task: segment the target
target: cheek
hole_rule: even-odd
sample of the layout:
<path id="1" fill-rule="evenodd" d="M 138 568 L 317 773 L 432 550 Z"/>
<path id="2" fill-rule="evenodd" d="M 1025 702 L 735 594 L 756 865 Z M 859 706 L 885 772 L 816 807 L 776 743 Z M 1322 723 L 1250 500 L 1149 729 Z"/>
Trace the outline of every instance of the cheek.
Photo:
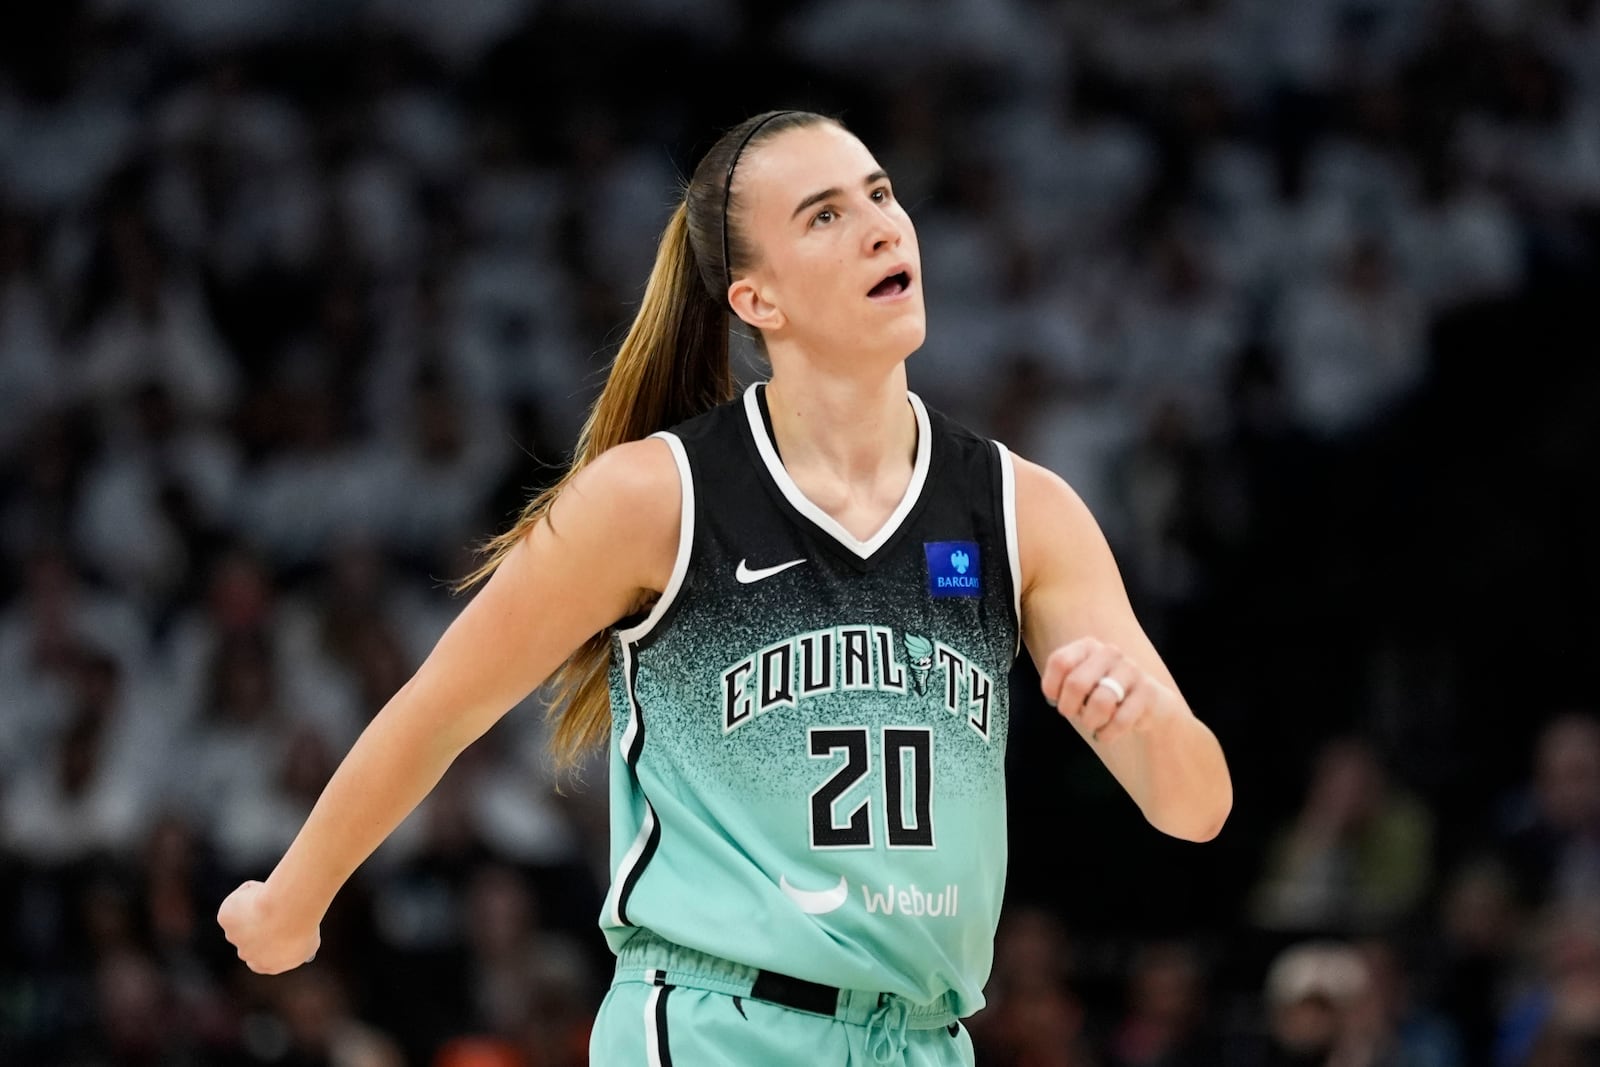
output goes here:
<path id="1" fill-rule="evenodd" d="M 850 273 L 845 256 L 832 249 L 827 249 L 806 258 L 805 262 L 796 264 L 800 272 L 796 279 L 798 284 L 791 289 L 804 305 L 810 308 L 836 306 L 850 285 Z"/>

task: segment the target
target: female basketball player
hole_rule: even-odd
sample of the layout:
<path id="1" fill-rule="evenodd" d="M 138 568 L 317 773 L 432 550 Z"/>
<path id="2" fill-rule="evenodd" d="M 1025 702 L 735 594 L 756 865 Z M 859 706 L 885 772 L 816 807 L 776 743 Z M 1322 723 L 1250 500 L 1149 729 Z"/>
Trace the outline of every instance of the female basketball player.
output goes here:
<path id="1" fill-rule="evenodd" d="M 564 758 L 609 739 L 613 878 L 600 921 L 619 966 L 592 1033 L 596 1065 L 971 1064 L 971 1044 L 958 1020 L 982 1006 L 1007 862 L 1003 776 L 1008 668 L 1025 642 L 1055 703 L 1159 830 L 1196 842 L 1215 836 L 1231 807 L 1231 781 L 1217 740 L 1192 713 L 1133 615 L 1105 539 L 1079 498 L 1057 477 L 929 411 L 908 388 L 904 361 L 925 339 L 922 282 L 915 230 L 872 154 L 835 119 L 792 110 L 757 116 L 726 134 L 700 162 L 666 230 L 641 308 L 586 426 L 572 471 L 492 544 L 483 587 L 350 751 L 269 880 L 244 884 L 223 903 L 218 921 L 254 971 L 281 973 L 315 954 L 320 920 L 338 888 L 440 778 L 455 756 L 553 673 L 566 694 L 553 742 Z M 763 341 L 773 376 L 735 398 L 726 354 L 730 307 Z"/>

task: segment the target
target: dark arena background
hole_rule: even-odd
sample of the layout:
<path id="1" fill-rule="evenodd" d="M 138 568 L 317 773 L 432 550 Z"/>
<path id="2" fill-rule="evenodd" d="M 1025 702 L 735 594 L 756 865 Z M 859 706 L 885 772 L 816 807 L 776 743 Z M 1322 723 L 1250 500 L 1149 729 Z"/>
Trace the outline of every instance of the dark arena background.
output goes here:
<path id="1" fill-rule="evenodd" d="M 1002 1067 L 1589 1067 L 1600 1062 L 1600 330 L 1600 4 L 1589 0 L 881 0 L 55 0 L 0 8 L 0 1064 L 567 1067 L 582 1063 L 610 961 L 595 923 L 607 875 L 604 762 L 563 783 L 544 759 L 541 702 L 531 697 L 468 753 L 335 901 L 315 963 L 271 980 L 245 970 L 215 924 L 217 904 L 240 879 L 265 877 L 358 731 L 409 676 L 462 603 L 446 586 L 562 463 L 641 292 L 678 180 L 724 128 L 773 106 L 838 112 L 884 163 L 919 230 L 928 305 L 928 343 L 909 363 L 911 386 L 931 404 L 1066 476 L 1103 523 L 1144 624 L 1229 757 L 1237 798 L 1225 831 L 1205 846 L 1161 837 L 1018 668 L 1009 759 L 1012 862 L 987 1009 L 969 1020 L 981 1064 Z"/>

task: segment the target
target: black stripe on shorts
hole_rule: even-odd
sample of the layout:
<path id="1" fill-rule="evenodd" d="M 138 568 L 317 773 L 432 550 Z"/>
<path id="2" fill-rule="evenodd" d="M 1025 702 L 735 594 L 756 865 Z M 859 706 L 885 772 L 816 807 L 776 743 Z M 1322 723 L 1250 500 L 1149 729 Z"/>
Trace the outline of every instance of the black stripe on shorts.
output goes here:
<path id="1" fill-rule="evenodd" d="M 660 987 L 661 991 L 656 1003 L 654 1020 L 661 1067 L 672 1067 L 673 1062 L 671 1056 L 668 1032 L 667 1009 L 668 996 L 674 987 L 665 983 L 663 971 L 657 970 L 654 974 L 654 984 Z"/>

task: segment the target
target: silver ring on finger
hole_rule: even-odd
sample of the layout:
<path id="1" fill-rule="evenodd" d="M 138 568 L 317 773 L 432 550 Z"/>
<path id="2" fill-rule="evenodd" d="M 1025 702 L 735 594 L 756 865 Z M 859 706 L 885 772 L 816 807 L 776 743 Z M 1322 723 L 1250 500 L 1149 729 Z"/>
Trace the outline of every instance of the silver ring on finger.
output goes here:
<path id="1" fill-rule="evenodd" d="M 1125 699 L 1127 694 L 1123 685 L 1115 678 L 1108 674 L 1099 679 L 1095 684 L 1098 687 L 1104 687 L 1111 693 L 1116 704 L 1120 705 Z"/>

